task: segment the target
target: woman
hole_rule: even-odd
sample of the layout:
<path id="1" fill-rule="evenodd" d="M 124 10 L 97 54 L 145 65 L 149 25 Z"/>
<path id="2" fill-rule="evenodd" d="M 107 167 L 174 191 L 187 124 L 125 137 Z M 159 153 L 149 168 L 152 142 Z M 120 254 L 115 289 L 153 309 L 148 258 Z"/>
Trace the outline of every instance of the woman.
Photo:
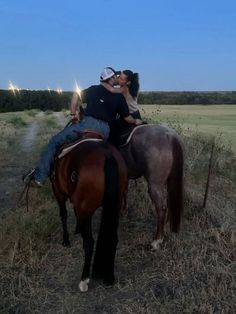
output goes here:
<path id="1" fill-rule="evenodd" d="M 118 80 L 119 87 L 117 88 L 116 88 L 112 86 L 107 83 L 102 83 L 103 86 L 108 90 L 113 93 L 118 93 L 122 94 L 125 98 L 129 108 L 129 112 L 131 116 L 136 119 L 141 119 L 141 116 L 138 108 L 137 99 L 138 94 L 140 85 L 139 84 L 139 77 L 138 73 L 134 73 L 130 70 L 125 70 L 120 73 Z"/>
<path id="2" fill-rule="evenodd" d="M 135 119 L 142 121 L 137 102 L 137 98 L 139 90 L 139 78 L 138 73 L 134 73 L 130 70 L 125 70 L 120 72 L 119 71 L 119 76 L 117 82 L 120 87 L 114 87 L 104 82 L 101 83 L 103 86 L 105 88 L 112 93 L 122 94 L 124 97 L 128 106 L 129 112 L 131 116 Z M 124 121 L 120 117 L 111 123 L 110 126 L 111 133 L 110 131 L 109 141 L 114 144 L 119 146 L 123 141 L 121 139 L 122 135 L 127 134 L 127 130 L 130 131 L 130 125 Z"/>

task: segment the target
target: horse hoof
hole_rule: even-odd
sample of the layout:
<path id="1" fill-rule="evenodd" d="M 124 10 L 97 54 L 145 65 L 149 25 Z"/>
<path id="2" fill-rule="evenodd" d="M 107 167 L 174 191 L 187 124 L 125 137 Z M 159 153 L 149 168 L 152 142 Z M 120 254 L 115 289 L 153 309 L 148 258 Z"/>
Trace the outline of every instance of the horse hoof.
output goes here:
<path id="1" fill-rule="evenodd" d="M 84 280 L 81 280 L 80 284 L 79 282 L 79 288 L 81 292 L 87 292 L 88 290 L 88 286 L 90 279 L 88 278 Z"/>
<path id="2" fill-rule="evenodd" d="M 157 239 L 159 240 L 154 240 L 151 244 L 151 245 L 154 251 L 155 250 L 159 250 L 160 249 L 160 245 L 163 241 L 163 239 Z"/>

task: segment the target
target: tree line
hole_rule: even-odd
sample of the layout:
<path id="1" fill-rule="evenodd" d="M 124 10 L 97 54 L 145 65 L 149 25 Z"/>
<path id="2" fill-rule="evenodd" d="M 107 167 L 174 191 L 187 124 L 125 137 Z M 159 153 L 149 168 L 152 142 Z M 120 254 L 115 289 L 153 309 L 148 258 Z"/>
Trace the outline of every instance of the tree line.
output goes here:
<path id="1" fill-rule="evenodd" d="M 157 92 L 144 92 L 140 93 L 138 100 L 140 104 L 153 104 L 176 105 L 196 105 L 200 104 L 200 105 L 223 104 L 236 104 L 236 91 L 228 92 Z"/>
<path id="2" fill-rule="evenodd" d="M 64 108 L 69 108 L 69 105 L 72 94 L 72 92 L 67 92 L 59 93 L 55 91 L 46 91 L 48 90 L 38 91 L 21 90 L 19 91 L 15 90 L 14 93 L 10 90 L 0 90 L 0 112 L 20 111 L 34 109 L 39 109 L 43 111 L 49 110 L 58 111 L 62 110 Z"/>
<path id="3" fill-rule="evenodd" d="M 4 90 L 0 90 L 0 112 L 20 111 L 34 109 L 59 111 L 63 109 L 68 109 L 73 92 L 65 92 L 59 93 L 56 91 L 41 90 L 37 91 L 22 90 L 18 91 Z M 151 92 L 139 92 L 138 103 L 141 104 L 182 105 L 186 104 L 191 105 L 195 105 L 202 104 L 200 105 L 223 104 L 236 104 L 236 91 L 228 92 L 158 92 L 155 91 Z"/>

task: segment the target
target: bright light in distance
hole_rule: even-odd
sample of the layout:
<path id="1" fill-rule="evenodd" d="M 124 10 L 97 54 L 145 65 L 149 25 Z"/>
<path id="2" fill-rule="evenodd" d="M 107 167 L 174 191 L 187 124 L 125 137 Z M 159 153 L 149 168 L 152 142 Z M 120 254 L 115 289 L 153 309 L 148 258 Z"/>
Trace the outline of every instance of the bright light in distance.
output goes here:
<path id="1" fill-rule="evenodd" d="M 58 94 L 62 94 L 62 92 L 63 92 L 61 88 L 57 88 L 57 90 L 56 90 Z"/>
<path id="2" fill-rule="evenodd" d="M 10 81 L 8 86 L 8 90 L 11 90 L 14 94 L 15 96 L 16 91 L 19 92 L 20 92 L 20 88 L 19 88 Z"/>
<path id="3" fill-rule="evenodd" d="M 81 88 L 79 87 L 77 82 L 75 82 L 75 91 L 79 96 L 81 99 Z"/>

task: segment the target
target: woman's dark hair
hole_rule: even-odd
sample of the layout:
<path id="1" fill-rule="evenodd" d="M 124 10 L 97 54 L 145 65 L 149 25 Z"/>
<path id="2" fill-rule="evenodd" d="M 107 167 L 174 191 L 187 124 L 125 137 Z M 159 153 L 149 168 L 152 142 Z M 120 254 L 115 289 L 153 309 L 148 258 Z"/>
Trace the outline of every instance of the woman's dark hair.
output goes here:
<path id="1" fill-rule="evenodd" d="M 125 71 L 121 71 L 127 76 L 127 80 L 130 81 L 130 85 L 128 86 L 129 90 L 130 93 L 132 97 L 137 97 L 139 90 L 140 86 L 139 81 L 139 77 L 138 73 L 134 73 L 130 70 L 123 70 Z"/>

